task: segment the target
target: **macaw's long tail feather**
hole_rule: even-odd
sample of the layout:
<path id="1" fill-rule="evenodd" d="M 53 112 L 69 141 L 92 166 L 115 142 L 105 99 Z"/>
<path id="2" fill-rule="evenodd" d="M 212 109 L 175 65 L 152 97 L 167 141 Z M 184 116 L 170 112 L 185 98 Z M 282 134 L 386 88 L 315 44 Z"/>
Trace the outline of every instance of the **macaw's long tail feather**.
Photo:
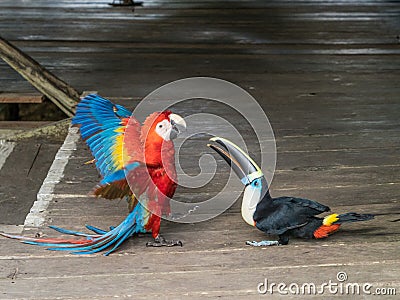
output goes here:
<path id="1" fill-rule="evenodd" d="M 90 239 L 94 238 L 99 237 L 99 234 L 103 234 L 106 232 L 104 230 L 103 233 L 96 232 L 94 232 L 98 234 L 98 235 L 89 234 L 81 232 L 75 231 L 70 230 L 55 226 L 52 225 L 48 226 L 52 229 L 64 234 L 79 236 L 81 236 L 86 237 Z"/>
<path id="2" fill-rule="evenodd" d="M 93 238 L 100 237 L 99 235 L 103 235 L 107 233 L 108 231 L 89 225 L 85 225 L 86 228 L 91 231 L 95 233 L 96 233 L 96 235 L 84 233 L 82 232 L 74 231 L 63 228 L 58 227 L 53 225 L 50 225 L 49 228 L 53 229 L 61 233 L 66 234 L 78 236 L 81 236 L 89 238 Z M 112 230 L 116 228 L 114 226 L 110 226 L 110 230 Z"/>
<path id="3" fill-rule="evenodd" d="M 374 219 L 374 215 L 372 214 L 360 214 L 351 212 L 349 213 L 342 214 L 337 216 L 338 220 L 333 223 L 334 224 L 340 224 L 348 222 L 352 222 L 365 221 L 369 220 Z"/>
<path id="4" fill-rule="evenodd" d="M 98 233 L 97 235 L 83 233 L 69 230 L 54 226 L 50 227 L 61 233 L 86 237 L 86 239 L 79 239 L 81 240 L 71 239 L 45 238 L 31 238 L 22 236 L 0 233 L 6 237 L 20 240 L 24 243 L 41 246 L 48 247 L 48 250 L 61 251 L 68 251 L 74 254 L 93 254 L 104 250 L 110 248 L 104 255 L 108 255 L 114 251 L 127 239 L 137 233 L 141 232 L 145 232 L 143 225 L 143 219 L 141 214 L 142 210 L 141 206 L 139 204 L 126 218 L 121 224 L 107 232 L 92 226 L 86 226 L 91 230 Z"/>
<path id="5" fill-rule="evenodd" d="M 0 235 L 8 238 L 21 240 L 23 243 L 30 244 L 38 244 L 39 242 L 44 244 L 45 243 L 60 244 L 64 243 L 77 244 L 83 244 L 87 242 L 87 239 L 83 240 L 84 239 L 78 240 L 65 239 L 53 238 L 33 238 L 17 235 L 13 235 L 5 233 L 0 232 Z"/>
<path id="6" fill-rule="evenodd" d="M 103 235 L 107 233 L 107 231 L 90 225 L 85 225 L 86 228 L 92 231 L 97 234 Z M 116 229 L 115 228 L 114 226 L 110 226 L 110 230 Z"/>

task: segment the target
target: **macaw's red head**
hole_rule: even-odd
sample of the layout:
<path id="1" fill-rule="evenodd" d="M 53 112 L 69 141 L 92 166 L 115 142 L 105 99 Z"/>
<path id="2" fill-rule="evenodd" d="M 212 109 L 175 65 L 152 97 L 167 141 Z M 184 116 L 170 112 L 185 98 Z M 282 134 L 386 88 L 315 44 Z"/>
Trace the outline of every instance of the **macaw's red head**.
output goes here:
<path id="1" fill-rule="evenodd" d="M 145 159 L 147 163 L 157 163 L 161 162 L 161 149 L 165 147 L 169 149 L 169 148 L 173 147 L 172 140 L 177 137 L 180 133 L 186 129 L 186 123 L 182 117 L 167 110 L 167 111 L 153 113 L 147 117 L 143 125 L 141 135 L 144 146 L 146 159 Z"/>

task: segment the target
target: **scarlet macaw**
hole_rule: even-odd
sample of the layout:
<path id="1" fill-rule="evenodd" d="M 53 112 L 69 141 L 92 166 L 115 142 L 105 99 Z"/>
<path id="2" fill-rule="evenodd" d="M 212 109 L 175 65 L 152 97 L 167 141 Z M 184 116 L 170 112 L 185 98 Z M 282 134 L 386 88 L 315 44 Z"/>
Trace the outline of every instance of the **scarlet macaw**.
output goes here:
<path id="1" fill-rule="evenodd" d="M 32 238 L 3 234 L 8 237 L 19 239 L 25 243 L 49 247 L 50 250 L 62 250 L 69 251 L 75 254 L 88 254 L 98 252 L 107 248 L 111 248 L 105 255 L 110 254 L 125 240 L 135 234 L 151 232 L 155 242 L 149 242 L 146 246 L 169 246 L 182 245 L 181 241 L 167 241 L 159 234 L 161 215 L 170 213 L 169 206 L 169 199 L 173 196 L 177 186 L 177 179 L 175 165 L 173 140 L 187 126 L 183 118 L 168 111 L 156 112 L 147 117 L 142 126 L 136 119 L 131 116 L 131 112 L 122 106 L 111 102 L 97 95 L 92 94 L 82 99 L 77 106 L 76 114 L 72 121 L 73 125 L 79 126 L 81 135 L 89 147 L 95 159 L 95 163 L 102 177 L 100 184 L 94 191 L 95 195 L 109 199 L 126 198 L 129 204 L 130 213 L 120 225 L 114 228 L 110 226 L 110 231 L 104 231 L 92 226 L 86 226 L 96 234 L 88 234 L 69 230 L 53 226 L 49 226 L 62 233 L 87 237 L 83 240 L 47 238 Z"/>
<path id="2" fill-rule="evenodd" d="M 251 226 L 255 226 L 260 230 L 270 235 L 277 235 L 280 239 L 271 241 L 266 240 L 260 242 L 250 241 L 245 243 L 252 246 L 261 246 L 284 245 L 288 244 L 290 236 L 305 238 L 314 238 L 318 239 L 327 237 L 338 230 L 341 224 L 348 222 L 366 221 L 374 218 L 374 215 L 370 214 L 347 213 L 341 214 L 331 214 L 323 218 L 315 217 L 319 214 L 330 211 L 330 208 L 315 201 L 301 198 L 289 197 L 284 197 L 272 198 L 269 192 L 267 181 L 258 165 L 241 149 L 236 145 L 226 139 L 214 137 L 209 140 L 219 145 L 207 144 L 226 160 L 245 186 L 241 209 L 242 218 Z"/>

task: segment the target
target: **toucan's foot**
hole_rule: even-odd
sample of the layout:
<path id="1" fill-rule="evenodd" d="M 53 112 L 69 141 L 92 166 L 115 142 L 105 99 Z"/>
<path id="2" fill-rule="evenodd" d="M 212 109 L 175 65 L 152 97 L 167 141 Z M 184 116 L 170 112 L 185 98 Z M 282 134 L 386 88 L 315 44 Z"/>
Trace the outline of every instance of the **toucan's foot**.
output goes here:
<path id="1" fill-rule="evenodd" d="M 278 241 L 274 240 L 264 240 L 259 242 L 253 241 L 246 241 L 246 245 L 248 245 L 256 247 L 271 246 L 275 246 L 280 245 L 282 244 Z"/>
<path id="2" fill-rule="evenodd" d="M 148 247 L 160 247 L 164 246 L 168 247 L 177 246 L 183 246 L 183 243 L 179 240 L 167 240 L 163 237 L 159 235 L 159 236 L 156 237 L 153 242 L 147 242 L 146 245 Z"/>

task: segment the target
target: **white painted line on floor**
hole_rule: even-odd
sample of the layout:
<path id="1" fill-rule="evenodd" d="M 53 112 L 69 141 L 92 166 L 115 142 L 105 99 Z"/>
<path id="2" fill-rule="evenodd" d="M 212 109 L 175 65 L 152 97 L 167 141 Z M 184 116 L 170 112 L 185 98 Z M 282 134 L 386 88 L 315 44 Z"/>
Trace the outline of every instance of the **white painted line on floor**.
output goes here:
<path id="1" fill-rule="evenodd" d="M 0 224 L 0 232 L 5 232 L 9 234 L 21 234 L 23 230 L 23 225 L 12 225 Z"/>
<path id="2" fill-rule="evenodd" d="M 31 208 L 29 213 L 26 218 L 24 223 L 24 227 L 39 227 L 43 225 L 47 212 L 48 205 L 54 197 L 54 189 L 57 183 L 63 178 L 65 167 L 67 164 L 71 155 L 76 149 L 76 144 L 80 136 L 78 132 L 78 128 L 70 127 L 68 134 L 63 144 L 58 151 L 46 177 L 37 195 L 37 199 Z"/>
<path id="3" fill-rule="evenodd" d="M 3 166 L 6 160 L 13 150 L 15 146 L 15 143 L 13 142 L 9 142 L 2 140 L 0 140 L 0 171 Z"/>
<path id="4" fill-rule="evenodd" d="M 82 194 L 76 193 L 78 194 L 54 194 L 53 197 L 55 199 L 75 198 L 98 198 L 94 195 L 88 194 Z"/>

